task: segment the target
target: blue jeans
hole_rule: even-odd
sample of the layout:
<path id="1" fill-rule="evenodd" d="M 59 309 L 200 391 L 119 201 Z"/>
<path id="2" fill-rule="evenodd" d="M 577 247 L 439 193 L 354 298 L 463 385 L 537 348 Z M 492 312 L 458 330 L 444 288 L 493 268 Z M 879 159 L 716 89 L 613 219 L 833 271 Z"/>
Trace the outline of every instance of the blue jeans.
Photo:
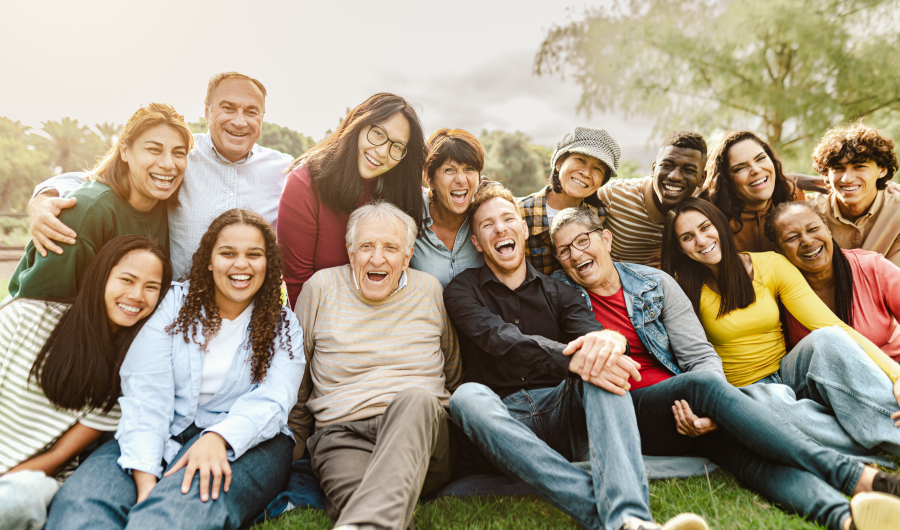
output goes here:
<path id="1" fill-rule="evenodd" d="M 704 370 L 678 375 L 651 386 L 631 391 L 640 432 L 643 455 L 672 455 L 697 454 L 708 458 L 733 474 L 742 482 L 776 504 L 834 530 L 840 530 L 843 520 L 850 516 L 849 503 L 840 492 L 851 495 L 863 470 L 863 465 L 811 440 L 794 427 L 728 383 L 722 376 Z M 721 428 L 716 431 L 696 438 L 678 434 L 672 408 L 675 400 L 686 400 L 696 416 L 712 418 Z"/>
<path id="2" fill-rule="evenodd" d="M 889 416 L 899 409 L 890 379 L 865 353 L 859 345 L 842 329 L 833 327 L 816 330 L 802 340 L 782 359 L 779 371 L 755 383 L 779 383 L 791 388 L 796 398 L 791 400 L 790 393 L 764 388 L 744 387 L 747 393 L 783 417 L 817 442 L 851 455 L 870 455 L 882 450 L 900 457 L 900 428 L 895 427 Z"/>
<path id="3" fill-rule="evenodd" d="M 486 386 L 475 383 L 464 384 L 455 391 L 450 400 L 451 417 L 486 457 L 500 469 L 534 487 L 542 497 L 589 529 L 619 530 L 628 516 L 650 521 L 648 484 L 640 452 L 640 443 L 633 406 L 628 396 L 617 396 L 571 376 L 557 387 L 515 392 L 502 400 Z M 592 470 L 588 473 L 569 462 L 590 460 Z"/>
<path id="4" fill-rule="evenodd" d="M 164 529 L 237 529 L 262 511 L 266 506 L 286 485 L 289 473 L 294 442 L 289 436 L 278 434 L 273 438 L 259 444 L 231 463 L 232 480 L 228 493 L 221 492 L 217 500 L 200 501 L 198 471 L 188 493 L 182 495 L 181 488 L 185 467 L 169 477 L 162 478 L 144 501 L 136 505 L 136 489 L 133 478 L 118 465 L 117 461 L 121 454 L 117 439 L 106 443 L 86 460 L 65 483 L 54 498 L 47 523 L 46 530 L 67 529 L 118 529 L 123 528 L 147 530 Z M 177 462 L 199 437 L 202 430 L 193 425 L 177 438 L 185 444 L 170 464 Z"/>

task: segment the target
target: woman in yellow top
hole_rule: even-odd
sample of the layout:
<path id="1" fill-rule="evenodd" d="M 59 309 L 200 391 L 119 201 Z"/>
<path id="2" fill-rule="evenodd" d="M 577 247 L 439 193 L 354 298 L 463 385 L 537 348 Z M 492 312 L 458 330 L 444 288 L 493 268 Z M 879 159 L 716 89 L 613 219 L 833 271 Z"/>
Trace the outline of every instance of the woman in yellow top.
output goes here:
<path id="1" fill-rule="evenodd" d="M 720 210 L 707 201 L 690 197 L 668 213 L 663 235 L 662 268 L 676 279 L 691 301 L 711 343 L 722 358 L 725 375 L 733 385 L 740 387 L 756 383 L 782 383 L 793 389 L 798 399 L 808 398 L 832 410 L 841 428 L 863 447 L 883 449 L 900 456 L 900 366 L 867 339 L 838 319 L 809 287 L 802 275 L 786 258 L 773 252 L 737 253 L 728 220 Z M 787 353 L 779 315 L 779 300 L 812 333 Z M 833 433 L 823 433 L 818 440 L 828 441 Z"/>

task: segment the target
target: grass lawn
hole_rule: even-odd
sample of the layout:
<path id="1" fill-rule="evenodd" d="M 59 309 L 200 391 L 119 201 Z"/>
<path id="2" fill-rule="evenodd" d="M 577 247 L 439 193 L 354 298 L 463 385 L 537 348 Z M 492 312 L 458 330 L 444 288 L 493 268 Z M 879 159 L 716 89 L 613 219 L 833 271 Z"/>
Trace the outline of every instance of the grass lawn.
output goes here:
<path id="1" fill-rule="evenodd" d="M 815 530 L 822 527 L 804 521 L 797 516 L 787 514 L 763 500 L 760 496 L 740 486 L 730 474 L 720 470 L 704 477 L 651 481 L 650 486 L 651 508 L 653 515 L 661 522 L 681 512 L 690 511 L 704 516 L 714 530 Z M 531 497 L 508 497 L 482 498 L 444 498 L 418 507 L 415 516 L 416 526 L 418 530 L 447 529 L 498 530 L 539 529 L 555 530 L 583 528 L 573 520 L 542 500 Z M 276 519 L 255 527 L 254 530 L 329 530 L 332 526 L 323 511 L 307 509 L 296 509 Z"/>

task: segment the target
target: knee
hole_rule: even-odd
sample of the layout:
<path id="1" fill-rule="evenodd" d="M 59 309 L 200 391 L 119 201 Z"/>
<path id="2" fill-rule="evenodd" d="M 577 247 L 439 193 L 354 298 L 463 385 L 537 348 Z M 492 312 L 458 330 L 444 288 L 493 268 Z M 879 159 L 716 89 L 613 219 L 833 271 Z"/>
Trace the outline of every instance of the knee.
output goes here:
<path id="1" fill-rule="evenodd" d="M 452 395 L 450 399 L 450 413 L 453 418 L 470 417 L 486 411 L 491 408 L 489 404 L 493 399 L 501 403 L 497 395 L 486 386 L 478 383 L 465 383 L 458 388 Z"/>
<path id="2" fill-rule="evenodd" d="M 441 405 L 440 402 L 436 396 L 427 390 L 419 387 L 411 387 L 403 390 L 397 393 L 390 403 L 392 407 L 414 408 L 424 410 L 440 409 Z"/>
<path id="3" fill-rule="evenodd" d="M 694 384 L 695 384 L 703 388 L 710 388 L 708 389 L 718 388 L 726 385 L 730 386 L 726 379 L 721 375 L 715 372 L 703 370 L 696 370 L 677 376 L 680 377 L 685 377 Z"/>

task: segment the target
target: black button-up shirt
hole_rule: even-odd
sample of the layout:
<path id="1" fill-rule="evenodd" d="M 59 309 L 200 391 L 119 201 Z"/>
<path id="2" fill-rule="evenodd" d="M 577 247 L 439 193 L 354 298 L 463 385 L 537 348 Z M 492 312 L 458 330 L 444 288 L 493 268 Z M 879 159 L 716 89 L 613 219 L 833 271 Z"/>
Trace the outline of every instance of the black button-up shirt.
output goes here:
<path id="1" fill-rule="evenodd" d="M 541 274 L 526 260 L 527 273 L 524 281 L 516 290 L 511 290 L 486 266 L 466 270 L 455 277 L 444 290 L 445 307 L 458 332 L 461 354 L 465 367 L 464 381 L 485 384 L 502 398 L 519 390 L 555 387 L 567 377 L 570 357 L 561 354 L 567 343 L 590 332 L 603 329 L 578 291 L 574 288 L 554 278 Z"/>

